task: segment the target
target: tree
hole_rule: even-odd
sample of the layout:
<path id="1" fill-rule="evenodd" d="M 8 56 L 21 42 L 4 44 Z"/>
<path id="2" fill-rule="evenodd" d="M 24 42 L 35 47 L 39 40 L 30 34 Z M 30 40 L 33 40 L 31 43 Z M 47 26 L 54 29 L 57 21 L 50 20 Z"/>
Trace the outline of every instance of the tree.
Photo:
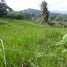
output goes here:
<path id="1" fill-rule="evenodd" d="M 48 22 L 49 14 L 49 12 L 47 8 L 47 2 L 43 1 L 42 1 L 41 5 L 42 17 L 43 15 L 44 22 Z"/>
<path id="2" fill-rule="evenodd" d="M 3 1 L 5 0 L 1 0 L 0 5 L 0 17 L 5 16 L 3 15 L 7 15 L 8 10 L 11 11 L 13 10 Z"/>

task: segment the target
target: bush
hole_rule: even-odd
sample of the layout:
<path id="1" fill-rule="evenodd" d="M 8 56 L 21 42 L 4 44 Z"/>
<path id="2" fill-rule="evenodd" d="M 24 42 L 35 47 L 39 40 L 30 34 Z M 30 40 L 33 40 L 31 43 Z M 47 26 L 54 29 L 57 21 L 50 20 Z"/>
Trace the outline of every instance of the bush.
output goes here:
<path id="1" fill-rule="evenodd" d="M 7 16 L 4 17 L 6 18 L 15 19 L 22 20 L 26 19 L 30 20 L 31 19 L 31 15 L 27 13 L 17 12 L 8 12 Z"/>

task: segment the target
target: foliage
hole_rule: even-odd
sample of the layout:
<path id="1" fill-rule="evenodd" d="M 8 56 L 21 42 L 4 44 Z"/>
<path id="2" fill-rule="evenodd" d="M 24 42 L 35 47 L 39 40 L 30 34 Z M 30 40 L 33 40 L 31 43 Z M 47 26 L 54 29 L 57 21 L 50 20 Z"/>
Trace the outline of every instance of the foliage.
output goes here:
<path id="1" fill-rule="evenodd" d="M 11 11 L 13 10 L 5 3 L 1 3 L 0 1 L 0 17 L 3 17 L 7 15 L 9 9 L 10 12 Z M 7 11 L 7 9 L 8 9 L 8 10 Z"/>
<path id="2" fill-rule="evenodd" d="M 58 21 L 62 21 L 66 22 L 67 20 L 67 15 L 65 14 L 54 13 L 50 13 L 49 18 L 51 20 Z"/>
<path id="3" fill-rule="evenodd" d="M 67 28 L 61 28 L 57 27 L 59 28 L 54 27 L 39 25 L 40 24 L 35 24 L 29 21 L 19 20 L 3 19 L 0 20 L 0 21 L 8 23 L 6 24 L 1 24 L 0 27 L 0 38 L 4 41 L 5 53 L 6 51 L 5 56 L 6 54 L 7 67 L 21 67 L 22 64 L 26 62 L 29 62 L 29 64 L 34 63 L 35 65 L 35 67 L 37 66 L 42 67 L 62 67 L 60 66 L 65 67 L 67 67 L 66 64 L 67 57 L 67 53 L 66 52 L 62 53 L 61 54 L 63 48 L 64 50 L 64 47 L 62 46 L 57 47 L 57 45 L 56 44 L 62 39 L 63 35 L 67 33 Z M 0 45 L 0 67 L 4 67 L 3 58 L 2 52 L 1 49 L 1 42 Z M 29 67 L 31 67 L 30 65 Z"/>
<path id="4" fill-rule="evenodd" d="M 18 11 L 13 12 L 15 11 L 11 12 L 8 12 L 7 16 L 4 17 L 6 18 L 15 19 L 22 20 L 27 19 L 25 20 L 30 20 L 32 16 L 31 15 L 27 13 L 23 13 L 21 10 L 20 12 Z"/>
<path id="5" fill-rule="evenodd" d="M 5 7 L 4 8 L 4 4 L 0 3 L 0 17 L 1 17 L 7 14 L 7 11 Z"/>
<path id="6" fill-rule="evenodd" d="M 47 3 L 44 1 L 42 1 L 41 6 L 42 15 L 43 15 L 44 22 L 47 22 L 48 21 L 49 13 L 48 9 L 47 8 Z"/>

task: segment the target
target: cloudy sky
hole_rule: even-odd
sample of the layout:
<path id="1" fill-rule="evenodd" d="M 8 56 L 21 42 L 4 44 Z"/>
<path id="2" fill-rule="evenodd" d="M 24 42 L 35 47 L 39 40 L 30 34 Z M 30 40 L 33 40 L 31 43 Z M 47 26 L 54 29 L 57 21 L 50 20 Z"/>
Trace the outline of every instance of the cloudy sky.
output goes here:
<path id="1" fill-rule="evenodd" d="M 41 1 L 44 1 L 42 0 L 6 0 L 6 3 L 15 10 L 21 10 L 29 8 L 40 9 L 40 5 Z M 67 0 L 46 0 L 46 1 L 48 4 L 48 9 L 51 11 L 66 12 L 67 12 Z"/>

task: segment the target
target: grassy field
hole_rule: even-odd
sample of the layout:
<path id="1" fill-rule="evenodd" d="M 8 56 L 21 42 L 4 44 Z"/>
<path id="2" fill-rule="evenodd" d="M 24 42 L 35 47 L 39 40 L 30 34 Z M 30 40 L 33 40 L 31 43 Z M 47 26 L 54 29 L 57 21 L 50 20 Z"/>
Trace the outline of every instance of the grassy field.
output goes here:
<path id="1" fill-rule="evenodd" d="M 67 67 L 67 54 L 66 49 L 67 41 L 65 40 L 61 42 L 61 41 L 63 37 L 67 32 L 67 28 L 53 27 L 43 25 L 35 24 L 29 21 L 19 20 L 2 19 L 0 19 L 0 20 L 0 40 L 1 38 L 4 42 L 5 52 L 6 62 L 6 64 L 7 62 L 6 67 L 21 67 L 21 65 L 25 62 L 27 65 L 27 67 Z M 3 54 L 1 43 L 0 44 L 0 67 L 4 67 L 4 63 Z M 58 44 L 60 43 L 60 45 L 56 45 Z"/>

